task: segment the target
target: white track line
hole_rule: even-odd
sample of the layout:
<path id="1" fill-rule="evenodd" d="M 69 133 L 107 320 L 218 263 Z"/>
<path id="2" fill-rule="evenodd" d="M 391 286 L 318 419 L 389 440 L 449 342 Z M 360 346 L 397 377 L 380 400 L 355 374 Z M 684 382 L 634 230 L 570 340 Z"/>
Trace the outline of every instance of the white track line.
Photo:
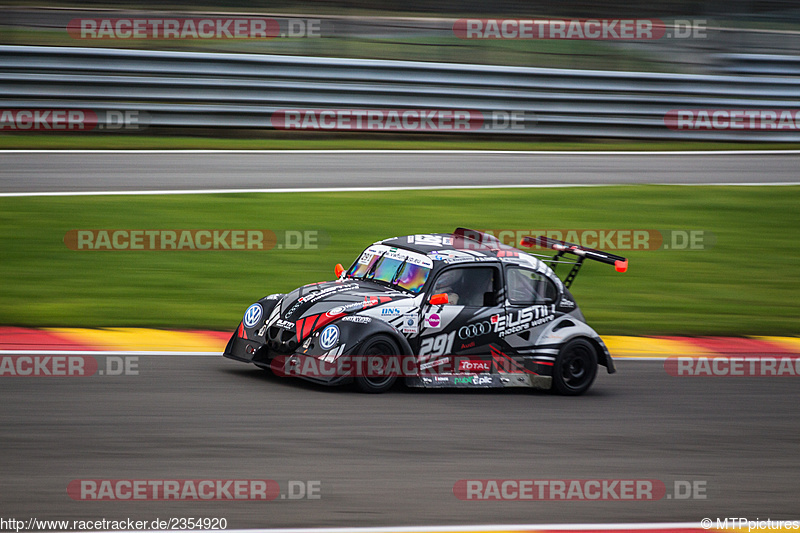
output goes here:
<path id="1" fill-rule="evenodd" d="M 406 187 L 398 186 L 376 187 L 320 187 L 298 188 L 280 188 L 224 189 L 145 190 L 99 191 L 65 191 L 21 192 L 0 193 L 0 197 L 55 196 L 84 196 L 107 195 L 176 195 L 199 194 L 239 194 L 262 193 L 321 193 L 344 192 L 383 192 L 421 190 L 476 189 L 543 188 L 576 187 L 604 187 L 609 185 L 602 184 L 598 185 L 568 184 L 542 185 L 512 184 L 510 185 L 463 185 L 441 186 L 410 186 Z"/>
<path id="2" fill-rule="evenodd" d="M 147 190 L 99 191 L 54 191 L 32 192 L 8 192 L 0 193 L 0 197 L 57 197 L 104 196 L 119 195 L 123 196 L 138 195 L 187 195 L 210 194 L 260 194 L 289 193 L 325 193 L 348 192 L 381 192 L 414 191 L 505 189 L 603 187 L 615 187 L 645 185 L 681 186 L 702 187 L 702 186 L 717 187 L 798 186 L 800 182 L 745 182 L 741 183 L 652 183 L 648 184 L 630 183 L 604 184 L 512 184 L 490 185 L 456 185 L 420 186 L 354 187 L 276 188 L 269 189 L 261 188 L 245 189 Z"/>
<path id="3" fill-rule="evenodd" d="M 159 149 L 126 150 L 122 149 L 67 149 L 63 150 L 51 149 L 1 149 L 0 153 L 92 154 L 249 154 L 342 154 L 439 154 L 448 155 L 452 154 L 501 155 L 549 155 L 553 156 L 568 155 L 589 155 L 596 156 L 609 155 L 613 156 L 626 155 L 679 155 L 683 156 L 690 155 L 796 155 L 800 154 L 800 150 L 791 149 L 785 150 L 709 150 L 687 151 L 543 151 L 487 150 L 401 150 L 384 149 L 368 150 L 350 149 L 290 150 L 286 149 L 268 150 L 182 149 L 171 150 Z"/>

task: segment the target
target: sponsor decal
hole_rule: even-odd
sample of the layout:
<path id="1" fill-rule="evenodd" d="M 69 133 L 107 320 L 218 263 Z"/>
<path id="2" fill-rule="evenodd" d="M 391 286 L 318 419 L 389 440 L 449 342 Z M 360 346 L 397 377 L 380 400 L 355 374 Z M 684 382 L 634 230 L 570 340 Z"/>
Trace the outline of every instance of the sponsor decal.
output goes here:
<path id="1" fill-rule="evenodd" d="M 384 308 L 382 309 L 381 310 L 381 316 L 398 316 L 402 314 L 402 310 L 398 308 Z"/>
<path id="2" fill-rule="evenodd" d="M 489 260 L 493 260 L 493 257 L 488 257 L 481 253 L 466 249 L 458 249 L 456 250 L 439 250 L 428 253 L 430 258 L 444 262 L 448 264 Z"/>
<path id="3" fill-rule="evenodd" d="M 493 382 L 492 376 L 458 376 L 454 378 L 454 385 L 467 385 L 478 386 L 491 385 Z"/>
<path id="4" fill-rule="evenodd" d="M 427 268 L 433 268 L 433 261 L 425 255 L 410 251 L 390 247 L 386 245 L 376 245 L 367 249 L 358 261 L 363 264 L 368 264 L 371 259 L 376 255 L 382 255 L 387 259 L 394 259 L 400 261 L 405 261 L 410 264 Z"/>
<path id="5" fill-rule="evenodd" d="M 360 316 L 357 315 L 353 316 L 347 316 L 341 319 L 343 321 L 364 324 L 370 323 L 373 320 L 369 317 L 365 316 Z"/>
<path id="6" fill-rule="evenodd" d="M 555 318 L 555 304 L 545 305 L 538 304 L 503 315 L 498 315 L 497 321 L 494 321 L 494 332 L 502 337 L 523 331 L 550 321 Z"/>
<path id="7" fill-rule="evenodd" d="M 299 300 L 292 305 L 292 307 L 285 313 L 284 318 L 290 318 L 294 313 L 300 306 L 302 302 Z"/>
<path id="8" fill-rule="evenodd" d="M 357 301 L 344 305 L 335 307 L 329 310 L 326 314 L 326 316 L 331 317 L 338 317 L 349 312 L 353 310 L 361 310 L 372 306 L 376 304 L 370 301 Z"/>
<path id="9" fill-rule="evenodd" d="M 312 292 L 298 299 L 298 302 L 305 303 L 313 303 L 332 294 L 352 290 L 358 289 L 359 285 L 355 283 L 351 283 L 346 285 L 336 284 L 320 291 Z M 313 284 L 307 287 L 313 287 L 320 284 Z"/>
<path id="10" fill-rule="evenodd" d="M 453 243 L 453 238 L 448 236 L 434 235 L 418 235 L 407 236 L 407 242 L 411 244 L 427 246 L 451 246 Z M 438 252 L 430 252 L 434 254 Z"/>
<path id="11" fill-rule="evenodd" d="M 245 312 L 243 320 L 244 327 L 250 328 L 254 327 L 261 319 L 263 314 L 263 309 L 261 305 L 257 303 L 250 305 Z"/>
<path id="12" fill-rule="evenodd" d="M 439 314 L 433 313 L 427 317 L 426 322 L 426 326 L 430 328 L 438 328 L 441 324 L 441 318 Z"/>
<path id="13" fill-rule="evenodd" d="M 325 350 L 328 350 L 334 346 L 335 346 L 339 339 L 339 328 L 335 325 L 330 325 L 321 331 L 319 338 L 320 342 L 320 347 Z"/>
<path id="14" fill-rule="evenodd" d="M 435 383 L 449 383 L 450 381 L 450 377 L 448 376 L 434 376 L 433 378 Z"/>
<path id="15" fill-rule="evenodd" d="M 293 322 L 280 319 L 279 319 L 274 323 L 279 327 L 280 327 L 284 329 L 294 329 L 295 325 Z"/>
<path id="16" fill-rule="evenodd" d="M 415 334 L 419 332 L 418 323 L 418 316 L 415 314 L 406 314 L 403 318 L 403 323 L 401 329 L 403 333 Z"/>
<path id="17" fill-rule="evenodd" d="M 447 364 L 451 360 L 448 358 L 441 358 L 421 364 L 419 368 L 422 370 L 424 370 L 435 367 L 440 366 Z"/>
<path id="18" fill-rule="evenodd" d="M 559 304 L 561 307 L 570 308 L 574 308 L 576 305 L 573 301 L 567 298 L 562 298 Z"/>
<path id="19" fill-rule="evenodd" d="M 492 322 L 488 320 L 483 320 L 483 321 L 471 323 L 463 326 L 458 330 L 458 335 L 460 339 L 469 339 L 475 337 L 479 337 L 491 333 L 493 330 Z"/>
<path id="20" fill-rule="evenodd" d="M 476 342 L 474 341 L 472 341 L 468 343 L 462 343 L 460 350 L 462 350 L 472 348 L 476 346 Z"/>
<path id="21" fill-rule="evenodd" d="M 483 360 L 476 360 L 468 359 L 466 360 L 460 360 L 458 370 L 460 372 L 490 372 L 490 362 Z"/>

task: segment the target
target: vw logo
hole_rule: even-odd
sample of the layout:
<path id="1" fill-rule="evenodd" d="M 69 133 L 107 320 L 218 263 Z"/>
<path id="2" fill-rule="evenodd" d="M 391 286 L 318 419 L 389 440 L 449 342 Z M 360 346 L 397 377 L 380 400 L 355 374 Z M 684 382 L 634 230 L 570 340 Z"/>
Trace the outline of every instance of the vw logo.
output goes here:
<path id="1" fill-rule="evenodd" d="M 263 314 L 263 310 L 260 304 L 257 303 L 252 305 L 245 311 L 243 321 L 245 327 L 250 328 L 254 327 L 260 320 Z"/>
<path id="2" fill-rule="evenodd" d="M 476 323 L 470 324 L 463 326 L 458 330 L 459 339 L 466 339 L 483 335 L 490 333 L 492 330 L 492 325 L 488 320 Z"/>
<path id="3" fill-rule="evenodd" d="M 328 325 L 321 333 L 319 339 L 320 344 L 321 348 L 327 350 L 331 348 L 337 344 L 339 337 L 339 328 L 335 325 Z"/>

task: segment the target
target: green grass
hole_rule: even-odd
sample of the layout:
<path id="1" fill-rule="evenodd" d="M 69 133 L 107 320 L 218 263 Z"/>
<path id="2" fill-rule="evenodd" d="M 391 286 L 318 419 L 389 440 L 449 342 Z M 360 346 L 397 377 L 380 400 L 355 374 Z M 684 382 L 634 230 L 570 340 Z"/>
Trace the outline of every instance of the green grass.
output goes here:
<path id="1" fill-rule="evenodd" d="M 796 241 L 800 227 L 800 187 L 728 187 L 614 186 L 601 188 L 470 190 L 322 194 L 318 193 L 0 198 L 0 324 L 27 326 L 136 326 L 233 329 L 247 305 L 265 294 L 290 290 L 301 284 L 333 278 L 333 265 L 350 263 L 366 245 L 381 238 L 418 232 L 448 232 L 459 226 L 478 228 L 545 228 L 703 230 L 714 234 L 715 246 L 702 251 L 624 251 L 631 261 L 628 274 L 617 274 L 609 265 L 587 262 L 572 288 L 589 322 L 603 334 L 799 334 L 800 250 Z M 62 242 L 71 229 L 227 229 L 318 230 L 327 236 L 329 244 L 320 250 L 218 251 L 72 251 Z"/>
<path id="2" fill-rule="evenodd" d="M 800 143 L 753 143 L 674 141 L 631 141 L 625 140 L 585 141 L 499 140 L 438 138 L 434 136 L 422 135 L 411 138 L 407 136 L 344 136 L 328 137 L 321 135 L 291 136 L 270 136 L 266 138 L 226 138 L 179 136 L 83 135 L 22 134 L 18 135 L 4 134 L 0 136 L 0 149 L 115 149 L 120 150 L 153 149 L 175 150 L 186 149 L 253 150 L 282 150 L 319 149 L 342 150 L 347 149 L 384 150 L 535 150 L 558 151 L 570 150 L 581 151 L 632 151 L 767 150 L 783 150 L 800 149 Z"/>

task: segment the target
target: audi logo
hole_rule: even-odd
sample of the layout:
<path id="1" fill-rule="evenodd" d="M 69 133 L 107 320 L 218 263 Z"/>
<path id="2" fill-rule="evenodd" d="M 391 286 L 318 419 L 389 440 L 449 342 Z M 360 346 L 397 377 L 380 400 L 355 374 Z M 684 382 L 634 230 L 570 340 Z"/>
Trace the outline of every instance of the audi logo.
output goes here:
<path id="1" fill-rule="evenodd" d="M 488 320 L 463 326 L 458 331 L 459 339 L 466 339 L 476 337 L 490 333 L 492 330 L 492 324 Z"/>

